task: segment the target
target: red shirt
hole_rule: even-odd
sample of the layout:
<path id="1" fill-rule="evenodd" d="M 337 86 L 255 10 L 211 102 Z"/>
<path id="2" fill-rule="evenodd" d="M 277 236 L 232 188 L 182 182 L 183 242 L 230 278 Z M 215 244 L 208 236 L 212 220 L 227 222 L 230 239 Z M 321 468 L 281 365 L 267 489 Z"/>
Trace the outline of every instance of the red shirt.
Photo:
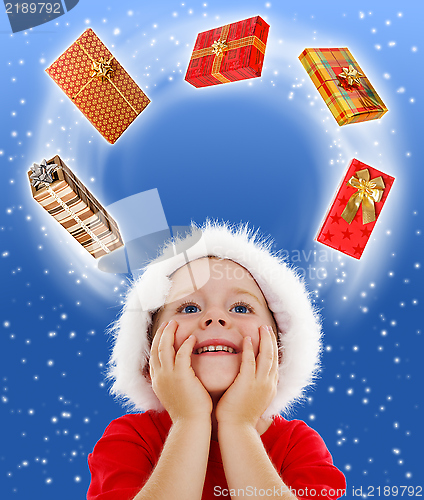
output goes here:
<path id="1" fill-rule="evenodd" d="M 132 500 L 148 479 L 159 457 L 172 423 L 168 413 L 148 411 L 140 414 L 127 414 L 111 422 L 89 456 L 88 462 L 92 477 L 91 483 L 87 494 L 87 500 Z M 278 415 L 261 438 L 268 455 L 286 486 L 291 488 L 293 494 L 300 498 L 315 500 L 321 497 L 335 499 L 343 495 L 346 485 L 344 475 L 333 465 L 332 458 L 319 434 L 300 420 L 288 421 Z M 218 441 L 211 440 L 210 451 L 203 493 L 202 500 L 216 500 L 220 497 L 229 499 L 230 495 L 225 477 Z M 246 492 L 246 496 L 254 496 L 252 488 L 252 493 Z"/>

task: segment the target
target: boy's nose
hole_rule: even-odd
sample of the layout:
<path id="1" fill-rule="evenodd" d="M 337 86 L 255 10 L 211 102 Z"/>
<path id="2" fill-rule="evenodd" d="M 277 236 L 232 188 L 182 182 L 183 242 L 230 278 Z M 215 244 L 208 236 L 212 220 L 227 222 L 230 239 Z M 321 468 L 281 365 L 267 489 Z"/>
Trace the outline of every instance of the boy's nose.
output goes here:
<path id="1" fill-rule="evenodd" d="M 229 322 L 224 313 L 218 308 L 217 309 L 213 308 L 205 312 L 202 321 L 202 326 L 205 328 L 214 325 L 219 325 L 223 327 L 228 326 Z"/>
<path id="2" fill-rule="evenodd" d="M 214 321 L 213 319 L 208 319 L 204 321 L 205 326 L 207 326 L 211 325 Z M 223 319 L 218 319 L 215 321 L 221 325 L 221 326 L 225 326 L 226 324 L 225 320 Z"/>

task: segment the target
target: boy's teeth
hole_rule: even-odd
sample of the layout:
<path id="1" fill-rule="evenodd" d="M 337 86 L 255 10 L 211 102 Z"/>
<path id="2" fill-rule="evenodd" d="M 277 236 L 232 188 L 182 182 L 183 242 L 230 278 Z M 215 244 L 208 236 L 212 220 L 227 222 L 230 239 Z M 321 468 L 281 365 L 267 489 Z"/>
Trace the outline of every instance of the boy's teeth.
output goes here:
<path id="1" fill-rule="evenodd" d="M 218 345 L 216 346 L 207 346 L 197 349 L 197 354 L 200 354 L 204 352 L 208 352 L 225 351 L 230 353 L 234 353 L 236 351 L 232 348 L 227 346 Z"/>

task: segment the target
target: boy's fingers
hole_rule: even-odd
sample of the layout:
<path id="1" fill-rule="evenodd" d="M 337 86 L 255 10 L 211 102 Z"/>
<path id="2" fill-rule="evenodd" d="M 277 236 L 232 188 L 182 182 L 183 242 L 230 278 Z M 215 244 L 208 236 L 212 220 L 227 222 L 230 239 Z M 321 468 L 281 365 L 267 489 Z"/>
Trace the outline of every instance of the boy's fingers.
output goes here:
<path id="1" fill-rule="evenodd" d="M 174 344 L 175 334 L 178 325 L 176 321 L 173 320 L 168 323 L 164 329 L 159 341 L 158 350 L 158 356 L 161 366 L 162 367 L 173 368 L 174 364 L 175 356 Z"/>
<path id="2" fill-rule="evenodd" d="M 151 368 L 160 367 L 160 362 L 158 356 L 158 347 L 161 336 L 165 327 L 166 327 L 167 323 L 163 322 L 158 329 L 154 335 L 150 351 L 150 360 L 149 360 Z"/>
<path id="3" fill-rule="evenodd" d="M 193 352 L 194 345 L 195 345 L 197 340 L 194 335 L 190 335 L 182 344 L 178 350 L 175 356 L 175 367 L 179 369 L 186 369 L 191 367 L 191 356 Z"/>
<path id="4" fill-rule="evenodd" d="M 279 351 L 278 347 L 277 338 L 274 331 L 272 329 L 271 334 L 272 340 L 274 348 L 274 355 L 270 373 L 271 376 L 275 376 L 278 382 L 278 378 L 279 358 Z"/>
<path id="5" fill-rule="evenodd" d="M 261 326 L 259 332 L 260 330 L 260 344 L 258 357 L 257 362 L 257 368 L 256 373 L 258 377 L 267 377 L 270 373 L 272 369 L 276 354 L 275 351 L 273 340 L 274 333 L 272 332 L 271 327 L 265 326 Z"/>
<path id="6" fill-rule="evenodd" d="M 251 337 L 246 337 L 243 339 L 243 343 L 242 360 L 240 370 L 241 375 L 244 373 L 249 374 L 255 374 L 256 364 Z"/>

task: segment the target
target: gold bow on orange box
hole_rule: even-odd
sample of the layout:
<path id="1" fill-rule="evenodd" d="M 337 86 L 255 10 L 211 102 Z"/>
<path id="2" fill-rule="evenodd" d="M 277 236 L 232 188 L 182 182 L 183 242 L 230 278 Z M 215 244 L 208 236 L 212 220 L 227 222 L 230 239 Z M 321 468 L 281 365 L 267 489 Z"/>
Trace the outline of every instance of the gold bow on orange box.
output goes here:
<path id="1" fill-rule="evenodd" d="M 93 63 L 89 69 L 91 70 L 90 78 L 79 90 L 76 94 L 72 96 L 72 99 L 75 99 L 88 85 L 92 80 L 96 78 L 104 82 L 109 82 L 115 89 L 135 113 L 137 115 L 139 114 L 131 104 L 114 83 L 112 79 L 114 71 L 111 65 L 111 63 L 115 56 L 111 56 L 108 60 L 106 57 L 102 57 L 97 60 L 93 59 L 84 47 L 84 46 L 77 41 L 77 43 L 91 61 Z"/>
<path id="2" fill-rule="evenodd" d="M 352 86 L 356 84 L 358 85 L 362 84 L 359 77 L 364 76 L 363 74 L 358 71 L 357 71 L 350 63 L 348 68 L 341 68 L 344 70 L 338 75 L 339 79 L 343 78 L 345 83 L 346 81 L 349 86 Z"/>
<path id="3" fill-rule="evenodd" d="M 350 63 L 348 68 L 344 67 L 343 66 L 342 71 L 337 76 L 340 86 L 346 91 L 350 92 L 356 90 L 358 94 L 358 97 L 364 108 L 370 109 L 371 108 L 381 109 L 381 106 L 375 98 L 367 92 L 365 88 L 361 90 L 360 86 L 362 85 L 360 77 L 364 77 L 364 85 L 365 83 L 365 76 L 361 73 Z"/>
<path id="4" fill-rule="evenodd" d="M 382 177 L 380 176 L 370 180 L 370 174 L 368 169 L 364 169 L 356 172 L 354 176 L 351 177 L 347 184 L 357 190 L 350 198 L 341 216 L 349 225 L 352 222 L 361 204 L 362 204 L 362 214 L 363 224 L 365 224 L 376 221 L 375 208 L 374 202 L 380 202 L 382 198 L 385 185 Z"/>
<path id="5" fill-rule="evenodd" d="M 209 47 L 193 51 L 191 58 L 191 60 L 214 54 L 215 56 L 212 67 L 211 75 L 217 79 L 222 83 L 227 83 L 231 81 L 220 73 L 221 64 L 226 51 L 251 45 L 255 46 L 263 55 L 265 52 L 266 44 L 257 37 L 253 36 L 244 37 L 239 40 L 235 40 L 227 42 L 227 38 L 229 33 L 230 25 L 226 25 L 222 27 L 219 39 L 214 41 L 212 45 Z"/>
<path id="6" fill-rule="evenodd" d="M 113 73 L 113 69 L 111 65 L 111 62 L 114 57 L 112 56 L 108 61 L 105 57 L 101 57 L 98 61 L 94 60 L 92 62 L 92 69 L 93 73 L 91 74 L 91 78 L 98 78 L 103 82 L 107 80 L 112 77 Z"/>

